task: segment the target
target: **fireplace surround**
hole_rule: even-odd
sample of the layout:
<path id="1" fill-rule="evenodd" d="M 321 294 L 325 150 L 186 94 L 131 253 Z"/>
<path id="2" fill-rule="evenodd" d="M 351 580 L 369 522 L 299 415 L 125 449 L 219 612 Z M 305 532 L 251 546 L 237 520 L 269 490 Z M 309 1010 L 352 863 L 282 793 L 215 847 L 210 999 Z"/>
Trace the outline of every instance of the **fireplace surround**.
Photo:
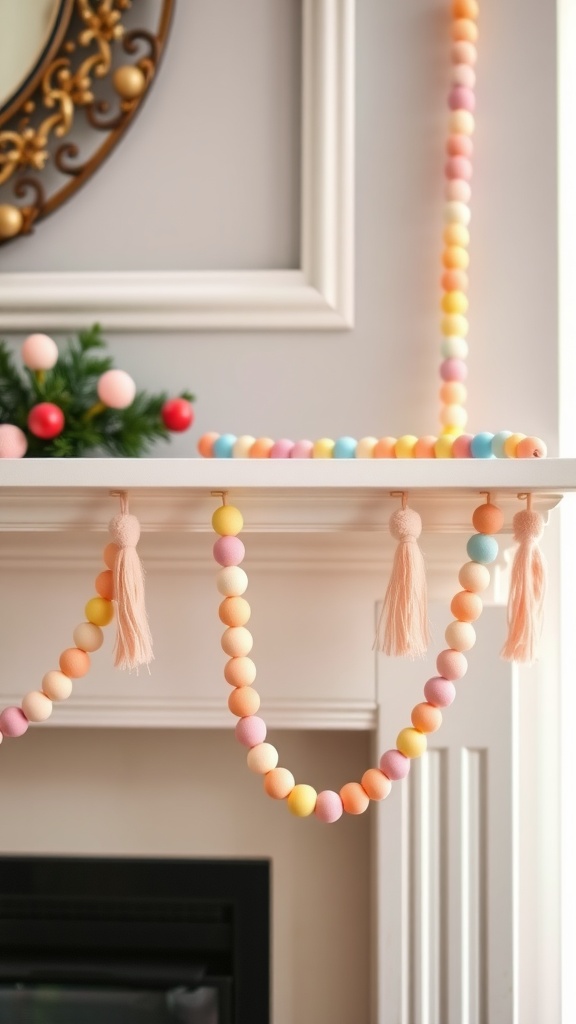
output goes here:
<path id="1" fill-rule="evenodd" d="M 270 862 L 264 859 L 179 859 L 108 857 L 0 856 L 0 1018 L 15 1022 L 40 1019 L 45 1024 L 63 1024 L 80 1019 L 86 1024 L 167 1024 L 174 1021 L 183 1024 L 268 1024 L 270 1017 Z"/>

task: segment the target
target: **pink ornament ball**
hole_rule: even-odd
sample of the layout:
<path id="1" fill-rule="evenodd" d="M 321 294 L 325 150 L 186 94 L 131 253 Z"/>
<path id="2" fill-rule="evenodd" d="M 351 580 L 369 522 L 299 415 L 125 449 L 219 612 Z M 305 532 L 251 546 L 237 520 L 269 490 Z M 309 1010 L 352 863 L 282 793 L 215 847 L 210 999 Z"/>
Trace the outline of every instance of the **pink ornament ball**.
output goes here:
<path id="1" fill-rule="evenodd" d="M 4 709 L 0 715 L 0 731 L 4 736 L 11 737 L 18 737 L 24 734 L 28 730 L 29 722 L 21 708 L 13 706 Z"/>
<path id="2" fill-rule="evenodd" d="M 58 349 L 56 344 L 53 339 L 46 335 L 42 334 L 32 334 L 26 338 L 21 347 L 21 357 L 24 365 L 33 371 L 44 371 L 52 369 L 55 365 L 58 359 Z"/>
<path id="3" fill-rule="evenodd" d="M 270 451 L 269 457 L 277 459 L 282 458 L 290 458 L 292 450 L 294 447 L 294 442 L 288 439 L 281 439 L 274 443 Z"/>
<path id="4" fill-rule="evenodd" d="M 213 547 L 213 554 L 215 561 L 223 567 L 238 566 L 243 560 L 245 556 L 245 546 L 238 536 L 226 535 L 218 538 Z"/>
<path id="5" fill-rule="evenodd" d="M 463 360 L 455 358 L 448 358 L 443 361 L 440 367 L 440 376 L 445 381 L 456 381 L 463 382 L 467 377 L 467 368 L 466 364 Z"/>
<path id="6" fill-rule="evenodd" d="M 23 458 L 27 450 L 28 444 L 25 434 L 20 428 L 12 424 L 0 424 L 0 459 L 12 459 Z"/>
<path id="7" fill-rule="evenodd" d="M 464 458 L 472 458 L 471 446 L 471 442 L 474 436 L 470 434 L 460 434 L 454 441 L 452 449 L 453 458 L 461 459 Z"/>
<path id="8" fill-rule="evenodd" d="M 392 749 L 385 752 L 380 759 L 379 765 L 382 772 L 392 781 L 398 781 L 404 778 L 408 775 L 410 768 L 410 760 L 397 749 Z"/>
<path id="9" fill-rule="evenodd" d="M 264 742 L 267 732 L 266 724 L 263 719 L 255 715 L 240 718 L 235 727 L 235 735 L 237 740 L 243 745 L 250 748 Z"/>
<path id="10" fill-rule="evenodd" d="M 130 375 L 123 370 L 111 369 L 103 374 L 99 379 L 97 387 L 98 397 L 103 404 L 113 409 L 123 409 L 131 406 L 136 394 L 136 384 Z"/>
<path id="11" fill-rule="evenodd" d="M 468 668 L 468 661 L 464 654 L 460 651 L 452 649 L 447 649 L 440 652 L 436 660 L 436 668 L 440 676 L 450 681 L 458 680 L 464 677 Z"/>
<path id="12" fill-rule="evenodd" d="M 456 695 L 456 688 L 452 682 L 442 677 L 433 677 L 427 681 L 424 687 L 424 695 L 427 701 L 432 705 L 439 708 L 451 706 L 454 700 Z"/>
<path id="13" fill-rule="evenodd" d="M 324 823 L 333 823 L 342 817 L 343 811 L 343 805 L 342 800 L 339 794 L 330 790 L 325 790 L 318 793 L 314 813 L 317 819 Z"/>
<path id="14" fill-rule="evenodd" d="M 293 459 L 303 459 L 312 458 L 312 454 L 314 445 L 312 441 L 305 439 L 296 442 L 291 450 L 289 457 Z"/>

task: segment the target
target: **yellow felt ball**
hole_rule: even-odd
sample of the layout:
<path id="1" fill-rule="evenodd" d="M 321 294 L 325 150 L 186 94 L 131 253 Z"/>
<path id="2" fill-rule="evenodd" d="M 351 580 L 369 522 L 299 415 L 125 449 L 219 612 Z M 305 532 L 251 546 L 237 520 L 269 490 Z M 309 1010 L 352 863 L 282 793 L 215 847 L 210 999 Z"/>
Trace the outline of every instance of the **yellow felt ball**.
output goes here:
<path id="1" fill-rule="evenodd" d="M 515 458 L 518 445 L 521 441 L 525 439 L 526 435 L 521 433 L 512 433 L 505 441 L 503 446 L 506 457 L 511 458 Z"/>
<path id="2" fill-rule="evenodd" d="M 414 449 L 418 441 L 417 437 L 413 435 L 404 435 L 397 439 L 394 449 L 396 458 L 410 458 L 414 457 Z"/>
<path id="3" fill-rule="evenodd" d="M 327 438 L 322 438 L 317 440 L 313 443 L 312 454 L 312 458 L 332 458 L 335 441 Z"/>
<path id="4" fill-rule="evenodd" d="M 87 621 L 97 626 L 102 627 L 108 625 L 112 620 L 114 616 L 114 608 L 112 602 L 100 597 L 94 597 L 88 601 L 85 607 L 85 614 Z"/>
<path id="5" fill-rule="evenodd" d="M 212 517 L 212 526 L 215 532 L 222 536 L 235 536 L 243 529 L 243 518 L 241 513 L 235 506 L 224 505 L 216 509 Z"/>
<path id="6" fill-rule="evenodd" d="M 444 312 L 448 314 L 464 314 L 468 311 L 469 303 L 467 297 L 463 292 L 455 290 L 444 294 L 441 303 L 441 307 Z"/>
<path id="7" fill-rule="evenodd" d="M 437 440 L 434 447 L 435 458 L 452 458 L 453 454 L 452 450 L 454 441 L 454 435 L 450 433 L 446 434 L 442 434 Z"/>
<path id="8" fill-rule="evenodd" d="M 465 225 L 458 223 L 450 223 L 444 228 L 443 239 L 447 246 L 459 246 L 467 249 L 470 242 L 470 233 Z"/>
<path id="9" fill-rule="evenodd" d="M 442 406 L 440 413 L 440 419 L 443 425 L 450 428 L 461 429 L 466 426 L 468 419 L 468 415 L 466 409 L 460 405 L 456 404 Z M 454 433 L 456 430 L 450 430 L 450 433 Z"/>
<path id="10" fill-rule="evenodd" d="M 300 817 L 306 817 L 313 813 L 316 803 L 317 797 L 317 793 L 315 789 L 309 785 L 305 784 L 298 784 L 292 789 L 287 798 L 287 802 L 289 809 L 293 815 Z"/>
<path id="11" fill-rule="evenodd" d="M 411 759 L 419 757 L 427 750 L 427 743 L 426 736 L 418 730 L 410 727 L 402 729 L 397 738 L 396 743 L 397 749 L 406 757 Z"/>
<path id="12" fill-rule="evenodd" d="M 442 334 L 448 336 L 466 337 L 469 331 L 469 321 L 462 315 L 456 313 L 452 314 L 448 314 L 442 317 L 440 326 Z"/>

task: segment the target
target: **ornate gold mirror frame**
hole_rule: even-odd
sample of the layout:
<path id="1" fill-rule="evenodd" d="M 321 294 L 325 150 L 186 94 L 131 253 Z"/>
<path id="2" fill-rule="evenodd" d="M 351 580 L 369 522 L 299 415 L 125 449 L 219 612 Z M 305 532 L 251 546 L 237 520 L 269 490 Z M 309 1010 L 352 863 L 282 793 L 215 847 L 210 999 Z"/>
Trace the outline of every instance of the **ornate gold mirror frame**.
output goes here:
<path id="1" fill-rule="evenodd" d="M 157 0 L 157 26 L 132 26 L 140 0 L 61 0 L 56 26 L 37 66 L 0 112 L 0 245 L 32 231 L 36 223 L 54 211 L 89 178 L 120 139 L 148 93 L 165 46 L 174 7 L 175 0 Z"/>

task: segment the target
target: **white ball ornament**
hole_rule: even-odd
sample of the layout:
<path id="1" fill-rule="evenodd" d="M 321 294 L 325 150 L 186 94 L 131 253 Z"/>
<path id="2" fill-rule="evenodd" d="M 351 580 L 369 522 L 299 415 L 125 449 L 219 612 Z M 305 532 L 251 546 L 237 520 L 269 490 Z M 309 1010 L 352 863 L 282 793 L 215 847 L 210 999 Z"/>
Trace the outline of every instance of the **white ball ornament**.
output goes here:
<path id="1" fill-rule="evenodd" d="M 103 404 L 113 409 L 123 409 L 131 406 L 136 394 L 136 384 L 130 375 L 122 370 L 111 369 L 103 374 L 98 381 L 97 389 L 98 397 Z"/>
<path id="2" fill-rule="evenodd" d="M 28 444 L 26 436 L 20 428 L 12 424 L 0 424 L 0 459 L 6 459 L 23 458 L 27 450 Z"/>
<path id="3" fill-rule="evenodd" d="M 55 365 L 58 359 L 58 348 L 53 339 L 44 334 L 32 334 L 26 338 L 21 347 L 21 357 L 25 366 L 34 371 L 44 371 L 52 369 Z"/>

